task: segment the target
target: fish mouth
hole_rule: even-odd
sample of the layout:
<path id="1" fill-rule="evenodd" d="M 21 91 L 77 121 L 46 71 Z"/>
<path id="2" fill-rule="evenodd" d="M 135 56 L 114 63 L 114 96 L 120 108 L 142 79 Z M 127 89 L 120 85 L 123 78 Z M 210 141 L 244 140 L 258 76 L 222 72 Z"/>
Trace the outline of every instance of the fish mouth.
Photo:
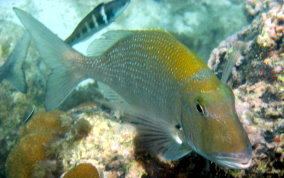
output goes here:
<path id="1" fill-rule="evenodd" d="M 250 160 L 252 159 L 248 160 L 244 160 L 246 161 L 240 160 L 231 159 L 225 158 L 221 158 L 218 160 L 217 158 L 216 162 L 220 165 L 231 169 L 245 169 L 250 167 L 252 161 Z"/>
<path id="2" fill-rule="evenodd" d="M 245 169 L 250 167 L 251 166 L 252 158 L 252 149 L 250 148 L 249 147 L 246 151 L 237 153 L 220 153 L 212 155 L 214 162 L 215 162 L 220 165 L 231 169 Z"/>

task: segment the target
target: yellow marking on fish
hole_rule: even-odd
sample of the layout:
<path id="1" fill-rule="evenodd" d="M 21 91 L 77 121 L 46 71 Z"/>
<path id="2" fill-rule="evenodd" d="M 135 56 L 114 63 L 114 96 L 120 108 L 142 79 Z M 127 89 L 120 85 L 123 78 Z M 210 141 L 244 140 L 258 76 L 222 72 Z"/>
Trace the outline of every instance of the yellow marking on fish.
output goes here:
<path id="1" fill-rule="evenodd" d="M 200 80 L 195 80 L 191 82 L 188 82 L 186 86 L 182 89 L 189 91 L 197 91 L 206 92 L 210 91 L 215 90 L 218 88 L 219 84 L 219 82 L 220 82 L 216 76 L 213 75 L 207 78 L 208 79 Z"/>
<path id="2" fill-rule="evenodd" d="M 151 31 L 153 38 L 152 43 L 153 48 L 149 49 L 149 54 L 155 54 L 158 58 L 159 62 L 165 66 L 169 72 L 177 82 L 182 82 L 186 81 L 196 74 L 197 76 L 199 72 L 205 69 L 208 69 L 207 65 L 195 54 L 174 38 L 166 33 L 161 33 L 161 31 Z M 219 85 L 219 81 L 216 76 L 212 75 L 207 78 L 202 80 L 195 80 L 189 84 L 185 89 L 189 89 L 188 87 L 194 90 L 201 90 L 208 91 L 216 89 Z M 143 45 L 147 46 L 148 44 L 145 42 Z M 155 37 L 160 39 L 156 41 Z M 142 32 L 145 34 L 150 32 Z M 167 43 L 167 45 L 164 44 Z"/>
<path id="3" fill-rule="evenodd" d="M 183 48 L 185 47 L 180 44 L 181 45 L 177 46 L 178 51 L 173 57 L 177 60 L 170 60 L 169 63 L 169 68 L 170 66 L 173 70 L 174 68 L 174 73 L 173 73 L 177 81 L 182 81 L 193 75 L 201 70 L 207 66 L 191 52 Z"/>

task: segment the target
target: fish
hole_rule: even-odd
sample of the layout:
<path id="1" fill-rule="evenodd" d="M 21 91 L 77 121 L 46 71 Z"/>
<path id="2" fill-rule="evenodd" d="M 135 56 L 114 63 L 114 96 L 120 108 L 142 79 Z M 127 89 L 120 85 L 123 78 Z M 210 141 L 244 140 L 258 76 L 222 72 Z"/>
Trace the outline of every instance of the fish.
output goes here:
<path id="1" fill-rule="evenodd" d="M 34 105 L 30 105 L 24 114 L 24 116 L 22 118 L 22 124 L 27 124 L 32 117 L 35 111 L 35 106 Z"/>
<path id="2" fill-rule="evenodd" d="M 87 78 L 92 78 L 98 82 L 100 90 L 112 108 L 120 112 L 122 120 L 135 126 L 144 146 L 151 154 L 166 160 L 178 160 L 193 151 L 207 159 L 223 167 L 235 169 L 244 169 L 250 166 L 252 158 L 252 147 L 247 135 L 235 111 L 234 98 L 232 90 L 217 78 L 202 60 L 167 32 L 159 30 L 138 30 L 130 31 L 126 30 L 110 31 L 104 34 L 102 38 L 94 40 L 87 49 L 88 55 L 83 55 L 59 38 L 40 22 L 23 10 L 14 7 L 15 12 L 22 23 L 30 33 L 39 53 L 51 71 L 47 81 L 45 106 L 48 111 L 57 108 L 80 82 Z"/>
<path id="3" fill-rule="evenodd" d="M 0 67 L 0 82 L 1 82 L 5 79 L 9 81 L 17 90 L 23 93 L 27 93 L 27 86 L 26 81 L 25 74 L 23 70 L 23 65 L 22 65 L 26 57 L 28 49 L 30 44 L 31 38 L 30 34 L 26 31 L 18 41 L 15 47 L 12 52 L 8 57 L 4 64 Z"/>
<path id="4" fill-rule="evenodd" d="M 33 116 L 35 112 L 36 107 L 33 105 L 29 105 L 23 114 L 23 116 L 21 116 L 21 122 L 16 126 L 16 130 L 17 130 L 21 129 L 19 128 L 27 124 L 29 121 Z"/>
<path id="5" fill-rule="evenodd" d="M 114 0 L 107 3 L 102 3 L 97 6 L 82 19 L 71 34 L 70 36 L 65 39 L 65 42 L 69 44 L 69 45 L 73 45 L 87 39 L 95 33 L 99 31 L 104 28 L 110 24 L 125 10 L 128 5 L 130 1 L 131 0 Z"/>
<path id="6" fill-rule="evenodd" d="M 228 49 L 228 50 L 225 56 L 227 59 L 227 61 L 226 61 L 224 69 L 222 73 L 221 80 L 223 83 L 227 83 L 230 77 L 237 60 L 241 55 L 239 51 L 237 50 L 241 48 L 240 44 L 234 44 L 236 45 L 232 47 Z"/>

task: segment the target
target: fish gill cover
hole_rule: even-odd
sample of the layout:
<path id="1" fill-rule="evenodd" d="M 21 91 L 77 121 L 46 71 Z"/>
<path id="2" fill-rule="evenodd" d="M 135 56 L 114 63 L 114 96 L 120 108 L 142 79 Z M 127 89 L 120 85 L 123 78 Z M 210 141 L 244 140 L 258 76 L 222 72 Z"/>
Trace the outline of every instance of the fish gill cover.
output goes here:
<path id="1" fill-rule="evenodd" d="M 108 105 L 100 104 L 104 99 L 101 93 L 96 91 L 101 87 L 96 82 L 78 87 L 60 108 L 71 115 L 75 127 L 59 137 L 53 149 L 50 149 L 50 157 L 43 163 L 48 163 L 34 169 L 35 174 L 51 168 L 53 176 L 58 176 L 79 164 L 87 162 L 95 165 L 101 175 L 119 177 L 183 177 L 203 175 L 216 177 L 225 175 L 230 177 L 251 176 L 283 176 L 283 51 L 283 7 L 279 1 L 244 1 L 228 0 L 212 1 L 206 0 L 198 2 L 192 1 L 156 1 L 152 0 L 140 1 L 132 1 L 118 19 L 100 32 L 94 38 L 107 31 L 119 29 L 164 29 L 172 33 L 177 38 L 196 52 L 205 60 L 211 55 L 209 64 L 220 79 L 226 65 L 230 51 L 235 50 L 235 63 L 232 67 L 232 73 L 228 80 L 229 84 L 233 89 L 236 99 L 236 108 L 240 119 L 248 135 L 253 146 L 253 159 L 251 168 L 240 171 L 225 170 L 207 161 L 194 153 L 178 161 L 170 162 L 163 162 L 143 151 L 143 145 L 138 139 L 133 140 L 135 132 L 127 126 L 119 124 L 120 121 L 114 118 L 117 114 L 109 109 Z M 23 33 L 23 29 L 13 12 L 12 7 L 18 7 L 28 12 L 38 19 L 63 40 L 67 37 L 88 12 L 104 1 L 7 1 L 0 0 L 0 5 L 4 10 L 0 12 L 1 24 L 0 38 L 1 44 L 1 64 L 5 61 L 14 48 L 17 41 Z M 28 87 L 27 95 L 17 92 L 9 82 L 3 81 L 0 85 L 0 140 L 1 146 L 0 175 L 5 178 L 5 162 L 10 149 L 17 141 L 19 127 L 24 127 L 23 121 L 25 113 L 29 111 L 32 104 L 36 105 L 36 112 L 43 110 L 46 80 L 49 72 L 39 56 L 33 44 L 23 65 Z M 85 53 L 89 41 L 74 46 L 81 52 Z M 245 24 L 249 25 L 245 28 L 241 29 Z M 235 34 L 227 38 L 227 35 Z"/>

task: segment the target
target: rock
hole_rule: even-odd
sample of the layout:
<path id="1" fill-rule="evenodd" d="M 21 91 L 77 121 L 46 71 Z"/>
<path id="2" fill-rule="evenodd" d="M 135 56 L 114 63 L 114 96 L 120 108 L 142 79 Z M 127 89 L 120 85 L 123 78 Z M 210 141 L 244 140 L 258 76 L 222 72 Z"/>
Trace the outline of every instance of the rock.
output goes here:
<path id="1" fill-rule="evenodd" d="M 283 123 L 284 119 L 283 82 L 281 78 L 284 74 L 282 71 L 284 67 L 284 62 L 283 58 L 284 46 L 283 40 L 284 34 L 283 27 L 283 17 L 284 7 L 277 1 L 252 1 L 248 0 L 246 8 L 251 16 L 254 17 L 251 25 L 224 41 L 218 47 L 214 49 L 208 62 L 210 67 L 221 77 L 225 65 L 228 60 L 233 60 L 225 57 L 227 52 L 231 49 L 238 50 L 239 56 L 237 56 L 236 63 L 232 70 L 232 73 L 228 83 L 234 90 L 236 101 L 236 109 L 243 125 L 248 134 L 254 149 L 253 160 L 253 167 L 246 172 L 246 176 L 260 175 L 264 176 L 269 175 L 279 176 L 284 174 L 282 167 L 284 165 L 282 157 L 278 153 L 284 154 L 284 147 L 282 146 Z M 267 8 L 267 11 L 262 10 Z"/>

